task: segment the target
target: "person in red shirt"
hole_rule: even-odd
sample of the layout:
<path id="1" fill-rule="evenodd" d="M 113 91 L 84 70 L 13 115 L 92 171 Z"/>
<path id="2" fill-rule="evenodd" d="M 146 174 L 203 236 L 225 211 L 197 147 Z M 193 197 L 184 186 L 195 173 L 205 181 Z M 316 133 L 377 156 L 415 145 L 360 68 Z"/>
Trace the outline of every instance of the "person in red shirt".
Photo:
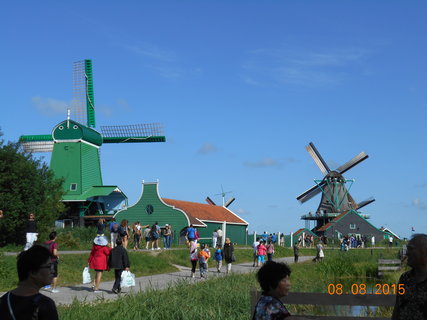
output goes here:
<path id="1" fill-rule="evenodd" d="M 52 271 L 53 278 L 51 286 L 52 290 L 51 291 L 52 293 L 56 293 L 60 292 L 55 288 L 57 287 L 58 271 L 59 256 L 58 255 L 58 244 L 56 243 L 57 233 L 54 231 L 49 234 L 49 241 L 45 242 L 45 245 L 48 247 L 51 254 L 52 269 L 53 273 Z"/>
<path id="2" fill-rule="evenodd" d="M 261 265 L 259 264 L 263 265 L 265 261 L 265 256 L 267 252 L 267 250 L 265 246 L 264 245 L 264 241 L 260 241 L 260 243 L 257 247 L 257 251 L 258 261 L 257 266 Z"/>
<path id="3" fill-rule="evenodd" d="M 89 268 L 95 270 L 96 274 L 94 281 L 92 284 L 92 288 L 95 293 L 100 293 L 99 286 L 101 282 L 102 276 L 103 271 L 108 270 L 108 260 L 111 250 L 108 246 L 108 240 L 103 236 L 97 236 L 94 240 L 94 242 L 88 261 Z"/>

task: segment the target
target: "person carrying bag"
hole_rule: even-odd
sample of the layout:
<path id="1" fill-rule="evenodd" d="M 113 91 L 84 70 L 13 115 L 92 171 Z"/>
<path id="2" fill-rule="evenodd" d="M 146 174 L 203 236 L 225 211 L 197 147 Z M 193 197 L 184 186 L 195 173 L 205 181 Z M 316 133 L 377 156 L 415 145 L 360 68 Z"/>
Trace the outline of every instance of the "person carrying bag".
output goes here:
<path id="1" fill-rule="evenodd" d="M 125 271 L 129 271 L 130 264 L 127 251 L 122 245 L 122 241 L 119 237 L 116 241 L 116 246 L 111 252 L 109 259 L 109 268 L 115 270 L 115 281 L 112 290 L 113 293 L 117 294 L 121 292 L 122 273 Z"/>

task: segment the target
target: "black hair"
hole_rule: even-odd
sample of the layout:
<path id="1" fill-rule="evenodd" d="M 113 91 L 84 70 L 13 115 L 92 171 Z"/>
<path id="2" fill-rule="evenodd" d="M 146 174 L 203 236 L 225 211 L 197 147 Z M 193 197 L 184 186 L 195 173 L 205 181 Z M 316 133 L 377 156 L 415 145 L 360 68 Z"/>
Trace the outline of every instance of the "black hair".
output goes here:
<path id="1" fill-rule="evenodd" d="M 116 240 L 116 245 L 118 246 L 122 245 L 122 240 L 119 236 Z"/>
<path id="2" fill-rule="evenodd" d="M 39 270 L 41 266 L 49 260 L 50 262 L 51 255 L 50 251 L 46 247 L 39 245 L 34 245 L 26 251 L 20 253 L 17 258 L 17 267 L 18 277 L 20 282 L 26 280 L 29 276 L 31 272 L 35 272 Z"/>
<path id="3" fill-rule="evenodd" d="M 263 291 L 263 294 L 267 294 L 271 290 L 276 289 L 280 281 L 287 276 L 290 276 L 291 270 L 287 264 L 283 263 L 279 263 L 272 261 L 268 261 L 260 268 L 257 274 L 257 279 Z"/>
<path id="4" fill-rule="evenodd" d="M 49 240 L 54 240 L 57 236 L 57 232 L 56 231 L 52 231 L 49 235 Z"/>

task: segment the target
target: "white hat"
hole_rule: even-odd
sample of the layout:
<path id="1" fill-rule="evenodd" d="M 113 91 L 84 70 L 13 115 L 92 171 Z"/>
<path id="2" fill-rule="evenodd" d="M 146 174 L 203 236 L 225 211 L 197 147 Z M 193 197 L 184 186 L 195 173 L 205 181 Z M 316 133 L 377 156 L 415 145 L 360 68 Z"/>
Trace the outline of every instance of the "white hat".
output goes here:
<path id="1" fill-rule="evenodd" d="M 165 224 L 165 226 L 169 226 L 169 224 Z"/>
<path id="2" fill-rule="evenodd" d="M 103 236 L 96 236 L 94 240 L 94 244 L 101 246 L 107 246 L 108 244 L 108 240 Z"/>

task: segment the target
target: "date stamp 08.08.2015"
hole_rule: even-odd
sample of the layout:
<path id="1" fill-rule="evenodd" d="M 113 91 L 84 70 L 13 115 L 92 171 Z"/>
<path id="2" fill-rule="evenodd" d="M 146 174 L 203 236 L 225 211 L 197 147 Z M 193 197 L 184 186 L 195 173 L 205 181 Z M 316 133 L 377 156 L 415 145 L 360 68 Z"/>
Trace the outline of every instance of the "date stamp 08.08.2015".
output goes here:
<path id="1" fill-rule="evenodd" d="M 344 284 L 339 283 L 335 284 L 332 283 L 327 286 L 327 291 L 329 295 L 341 295 L 345 294 L 362 295 L 368 294 L 385 295 L 390 295 L 388 294 L 397 295 L 401 295 L 405 294 L 404 284 L 382 284 L 378 283 L 374 285 L 367 286 L 366 284 L 362 283 L 354 283 L 348 288 L 343 285 Z"/>

